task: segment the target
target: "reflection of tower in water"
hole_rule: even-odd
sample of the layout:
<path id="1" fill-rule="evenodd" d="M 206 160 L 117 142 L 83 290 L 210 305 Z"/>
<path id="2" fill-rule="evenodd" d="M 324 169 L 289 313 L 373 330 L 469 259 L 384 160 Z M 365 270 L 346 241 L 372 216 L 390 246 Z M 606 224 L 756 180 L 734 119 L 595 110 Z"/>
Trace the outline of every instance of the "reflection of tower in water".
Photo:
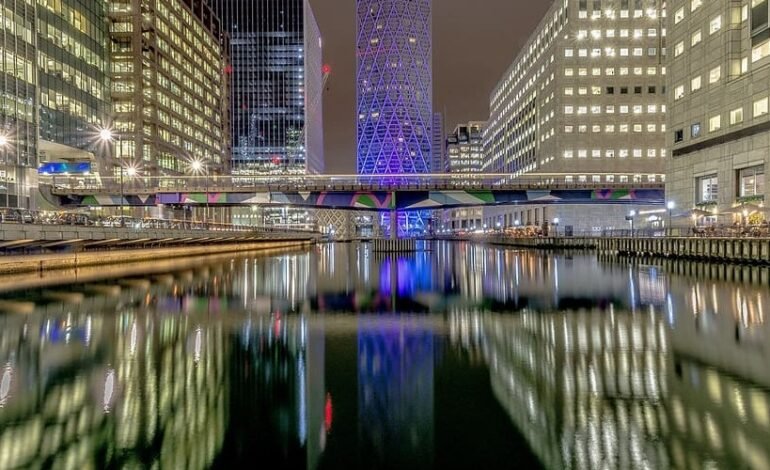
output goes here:
<path id="1" fill-rule="evenodd" d="M 216 463 L 219 468 L 230 468 L 240 462 L 280 462 L 284 468 L 315 468 L 325 445 L 324 408 L 325 403 L 324 368 L 324 342 L 323 323 L 301 316 L 259 315 L 245 322 L 232 339 L 233 346 L 230 361 L 230 419 L 228 425 L 227 444 Z"/>
<path id="2" fill-rule="evenodd" d="M 407 320 L 401 317 L 397 319 L 385 317 L 359 317 L 358 323 L 359 437 L 363 461 L 361 466 L 376 462 L 384 467 L 403 468 L 417 468 L 424 465 L 431 465 L 434 452 L 434 332 L 422 319 Z"/>

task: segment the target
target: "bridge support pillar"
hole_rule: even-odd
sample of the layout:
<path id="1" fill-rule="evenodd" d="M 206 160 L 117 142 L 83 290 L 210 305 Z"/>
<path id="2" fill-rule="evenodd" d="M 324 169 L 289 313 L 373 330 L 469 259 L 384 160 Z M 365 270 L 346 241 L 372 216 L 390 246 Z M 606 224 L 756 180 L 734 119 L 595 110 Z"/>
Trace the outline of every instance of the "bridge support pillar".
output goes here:
<path id="1" fill-rule="evenodd" d="M 390 239 L 395 241 L 398 237 L 398 222 L 397 211 L 394 209 L 390 209 Z"/>

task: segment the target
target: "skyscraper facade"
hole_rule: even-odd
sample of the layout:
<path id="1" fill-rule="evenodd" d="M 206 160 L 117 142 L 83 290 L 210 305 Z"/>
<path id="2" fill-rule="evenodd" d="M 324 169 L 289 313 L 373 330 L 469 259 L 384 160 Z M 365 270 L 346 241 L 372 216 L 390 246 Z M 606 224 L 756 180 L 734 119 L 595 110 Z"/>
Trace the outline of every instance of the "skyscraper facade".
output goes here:
<path id="1" fill-rule="evenodd" d="M 409 174 L 430 172 L 432 160 L 432 54 L 431 33 L 432 29 L 431 0 L 357 0 L 357 170 L 359 174 Z"/>
<path id="2" fill-rule="evenodd" d="M 446 133 L 444 127 L 444 114 L 440 112 L 433 112 L 432 133 L 433 138 L 432 143 L 432 150 L 431 173 L 441 173 L 445 171 L 447 166 L 446 159 Z"/>
<path id="3" fill-rule="evenodd" d="M 668 77 L 668 142 L 671 152 L 667 172 L 667 199 L 683 212 L 696 208 L 711 213 L 697 222 L 758 223 L 767 215 L 749 207 L 767 203 L 766 171 L 770 164 L 770 85 L 767 67 L 770 63 L 770 4 L 767 0 L 751 0 L 720 2 L 669 0 L 667 24 L 671 54 Z M 691 225 L 693 220 L 681 219 L 681 224 Z M 738 208 L 748 204 L 748 208 Z"/>
<path id="4" fill-rule="evenodd" d="M 214 0 L 214 5 L 230 37 L 232 65 L 230 72 L 233 105 L 231 123 L 233 174 L 243 176 L 256 175 L 321 173 L 323 169 L 322 100 L 324 74 L 322 63 L 322 40 L 309 0 Z"/>
<path id="5" fill-rule="evenodd" d="M 474 121 L 457 125 L 454 130 L 446 139 L 447 167 L 447 171 L 453 173 L 479 173 L 482 171 L 484 152 L 482 136 L 485 124 L 484 122 Z"/>
<path id="6" fill-rule="evenodd" d="M 555 183 L 661 183 L 666 164 L 667 152 L 665 144 L 666 78 L 666 35 L 664 2 L 656 0 L 556 0 L 552 5 L 490 95 L 490 115 L 485 133 L 485 172 L 502 172 L 515 176 L 536 173 Z M 563 224 L 590 231 L 627 227 L 625 216 L 629 210 L 619 205 L 608 205 L 597 218 L 577 210 L 547 206 L 491 210 L 487 225 L 541 225 L 559 220 Z"/>
<path id="7" fill-rule="evenodd" d="M 225 171 L 229 154 L 228 118 L 229 96 L 228 84 L 224 77 L 228 65 L 226 39 L 219 21 L 206 3 L 189 0 L 109 0 L 111 54 L 113 127 L 116 132 L 115 149 L 118 164 L 113 167 L 116 176 L 134 166 L 138 175 L 182 175 L 192 173 L 192 163 L 198 161 L 206 173 L 219 174 Z"/>
<path id="8" fill-rule="evenodd" d="M 106 12 L 106 3 L 64 0 L 60 1 L 26 2 L 4 3 L 2 7 L 4 33 L 0 39 L 3 57 L 0 61 L 0 92 L 3 98 L 0 107 L 0 207 L 36 208 L 37 164 L 44 161 L 93 160 L 98 129 L 107 122 L 109 114 L 109 92 Z"/>

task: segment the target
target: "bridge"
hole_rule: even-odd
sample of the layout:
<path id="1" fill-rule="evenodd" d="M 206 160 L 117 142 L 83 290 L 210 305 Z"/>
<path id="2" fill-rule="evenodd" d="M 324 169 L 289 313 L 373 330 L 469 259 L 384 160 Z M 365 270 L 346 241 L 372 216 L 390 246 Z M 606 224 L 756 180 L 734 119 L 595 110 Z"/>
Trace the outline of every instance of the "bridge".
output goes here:
<path id="1" fill-rule="evenodd" d="M 664 175 L 643 175 L 602 173 L 586 176 L 558 173 L 529 175 L 487 174 L 343 175 L 207 176 L 146 177 L 130 172 L 134 176 L 121 178 L 90 175 L 55 176 L 50 178 L 50 191 L 62 206 L 144 206 L 167 205 L 252 206 L 282 206 L 379 211 L 398 211 L 512 204 L 639 204 L 652 205 L 664 203 Z"/>

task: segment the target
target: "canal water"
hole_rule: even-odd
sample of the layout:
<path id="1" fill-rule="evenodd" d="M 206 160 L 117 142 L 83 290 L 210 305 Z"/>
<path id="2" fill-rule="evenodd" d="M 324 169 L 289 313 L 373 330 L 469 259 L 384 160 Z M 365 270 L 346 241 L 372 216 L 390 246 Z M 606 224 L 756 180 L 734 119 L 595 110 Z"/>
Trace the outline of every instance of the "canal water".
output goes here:
<path id="1" fill-rule="evenodd" d="M 351 469 L 355 468 L 742 469 L 770 469 L 770 341 L 766 317 L 770 304 L 766 268 L 600 258 L 590 253 L 548 253 L 460 243 L 437 243 L 429 251 L 395 256 L 372 253 L 366 245 L 327 245 L 300 252 L 212 258 L 0 279 L 0 420 L 0 469 L 23 468 L 248 468 Z"/>

